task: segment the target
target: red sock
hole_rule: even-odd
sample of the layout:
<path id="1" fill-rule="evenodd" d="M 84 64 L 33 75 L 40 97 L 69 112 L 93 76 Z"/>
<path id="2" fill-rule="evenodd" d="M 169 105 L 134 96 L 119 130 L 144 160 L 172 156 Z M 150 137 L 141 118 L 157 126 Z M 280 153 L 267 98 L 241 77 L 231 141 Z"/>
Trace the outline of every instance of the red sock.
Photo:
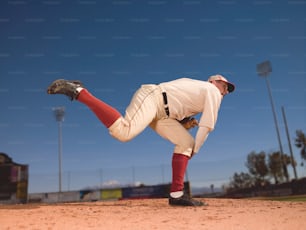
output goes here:
<path id="1" fill-rule="evenodd" d="M 183 191 L 184 187 L 184 177 L 188 162 L 189 158 L 190 157 L 180 154 L 174 153 L 172 159 L 172 177 L 171 192 Z"/>
<path id="2" fill-rule="evenodd" d="M 114 108 L 95 97 L 91 94 L 85 89 L 83 89 L 79 94 L 77 100 L 83 103 L 89 107 L 95 114 L 102 123 L 108 128 L 120 117 L 121 117 L 121 114 L 115 109 Z"/>

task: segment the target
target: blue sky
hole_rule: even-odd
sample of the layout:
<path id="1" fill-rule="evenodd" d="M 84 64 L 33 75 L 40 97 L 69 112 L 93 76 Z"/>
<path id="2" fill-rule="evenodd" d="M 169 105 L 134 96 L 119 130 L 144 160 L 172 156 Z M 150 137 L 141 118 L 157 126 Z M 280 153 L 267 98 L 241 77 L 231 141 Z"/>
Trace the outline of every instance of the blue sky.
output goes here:
<path id="1" fill-rule="evenodd" d="M 148 129 L 129 143 L 121 143 L 113 139 L 90 111 L 80 103 L 70 101 L 62 95 L 47 95 L 45 91 L 50 82 L 58 78 L 80 79 L 92 93 L 115 107 L 123 113 L 135 90 L 143 83 L 157 83 L 183 77 L 188 77 L 205 80 L 211 75 L 220 73 L 236 84 L 236 91 L 223 100 L 216 129 L 209 137 L 199 153 L 189 163 L 188 176 L 194 186 L 219 185 L 229 180 L 234 172 L 248 171 L 244 165 L 247 155 L 252 151 L 275 151 L 279 149 L 266 83 L 256 72 L 256 64 L 266 60 L 271 60 L 273 70 L 269 78 L 285 153 L 289 153 L 285 128 L 281 112 L 281 105 L 285 108 L 290 135 L 293 141 L 297 128 L 306 131 L 306 1 L 263 1 L 259 0 L 241 1 L 185 1 L 181 0 L 105 1 L 13 1 L 0 2 L 0 99 L 1 105 L 0 128 L 0 151 L 8 154 L 18 163 L 30 164 L 29 192 L 55 191 L 59 188 L 57 183 L 58 163 L 58 128 L 51 109 L 63 105 L 66 109 L 65 120 L 63 124 L 63 190 L 78 189 L 103 183 L 128 183 L 139 181 L 149 184 L 171 181 L 171 170 L 170 166 L 173 146 Z M 301 162 L 299 150 L 293 146 L 296 161 Z M 305 169 L 298 166 L 298 176 L 305 176 Z M 292 176 L 292 167 L 287 169 Z"/>

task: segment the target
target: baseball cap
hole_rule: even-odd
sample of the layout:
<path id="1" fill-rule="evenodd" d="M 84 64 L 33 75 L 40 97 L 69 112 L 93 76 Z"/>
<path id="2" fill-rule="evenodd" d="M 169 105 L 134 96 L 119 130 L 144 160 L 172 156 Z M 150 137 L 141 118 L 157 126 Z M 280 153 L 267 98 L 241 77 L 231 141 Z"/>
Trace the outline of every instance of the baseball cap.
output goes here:
<path id="1" fill-rule="evenodd" d="M 213 75 L 211 76 L 210 76 L 208 80 L 209 82 L 213 80 L 219 80 L 224 82 L 227 83 L 228 87 L 228 89 L 229 93 L 233 92 L 235 89 L 235 85 L 227 80 L 226 78 L 221 75 Z"/>

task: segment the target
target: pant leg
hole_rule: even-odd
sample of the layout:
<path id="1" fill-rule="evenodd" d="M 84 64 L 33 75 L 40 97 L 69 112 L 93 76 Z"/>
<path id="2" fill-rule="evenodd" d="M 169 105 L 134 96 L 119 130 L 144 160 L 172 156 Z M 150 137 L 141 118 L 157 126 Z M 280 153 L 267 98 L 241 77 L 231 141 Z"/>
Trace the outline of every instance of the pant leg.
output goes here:
<path id="1" fill-rule="evenodd" d="M 159 112 L 161 104 L 161 93 L 160 89 L 155 85 L 144 85 L 138 90 L 137 90 L 131 100 L 129 105 L 126 109 L 125 116 L 121 117 L 110 126 L 109 129 L 110 134 L 115 138 L 123 142 L 128 141 L 132 139 L 144 130 L 157 116 Z"/>
<path id="2" fill-rule="evenodd" d="M 179 196 L 183 195 L 184 183 L 184 178 L 189 159 L 191 156 L 194 145 L 194 138 L 190 134 L 177 120 L 171 119 L 160 119 L 162 120 L 157 120 L 151 123 L 150 127 L 156 131 L 159 135 L 173 143 L 175 145 L 172 160 L 172 180 L 170 192 L 170 196 L 179 195 Z"/>
<path id="3" fill-rule="evenodd" d="M 194 145 L 195 144 L 194 139 L 190 133 L 176 120 L 174 119 L 169 118 L 165 119 L 162 119 L 153 121 L 150 125 L 150 127 L 154 130 L 162 137 L 168 140 L 175 145 L 174 149 L 174 153 L 182 154 L 191 157 L 192 152 Z"/>

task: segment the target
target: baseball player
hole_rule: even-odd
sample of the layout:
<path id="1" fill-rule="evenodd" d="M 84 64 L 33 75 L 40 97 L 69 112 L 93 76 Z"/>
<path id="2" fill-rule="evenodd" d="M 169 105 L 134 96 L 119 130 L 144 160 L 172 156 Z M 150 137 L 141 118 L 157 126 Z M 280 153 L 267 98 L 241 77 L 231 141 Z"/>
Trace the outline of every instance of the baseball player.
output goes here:
<path id="1" fill-rule="evenodd" d="M 171 81 L 158 84 L 144 84 L 135 92 L 123 116 L 114 108 L 91 94 L 83 85 L 80 81 L 74 81 L 59 79 L 50 84 L 47 90 L 47 94 L 63 94 L 67 96 L 72 100 L 76 100 L 86 105 L 97 117 L 105 126 L 109 131 L 110 135 L 122 142 L 128 142 L 139 134 L 148 126 L 149 126 L 162 137 L 174 144 L 174 149 L 172 159 L 172 180 L 169 201 L 169 205 L 188 206 L 202 206 L 206 203 L 196 200 L 184 193 L 184 177 L 189 159 L 200 150 L 208 135 L 214 128 L 216 123 L 219 109 L 223 97 L 229 93 L 234 91 L 235 86 L 221 75 L 213 75 L 206 81 L 187 78 L 182 78 Z M 191 135 L 188 129 L 198 126 L 195 138 Z M 199 122 L 192 117 L 201 112 Z"/>

